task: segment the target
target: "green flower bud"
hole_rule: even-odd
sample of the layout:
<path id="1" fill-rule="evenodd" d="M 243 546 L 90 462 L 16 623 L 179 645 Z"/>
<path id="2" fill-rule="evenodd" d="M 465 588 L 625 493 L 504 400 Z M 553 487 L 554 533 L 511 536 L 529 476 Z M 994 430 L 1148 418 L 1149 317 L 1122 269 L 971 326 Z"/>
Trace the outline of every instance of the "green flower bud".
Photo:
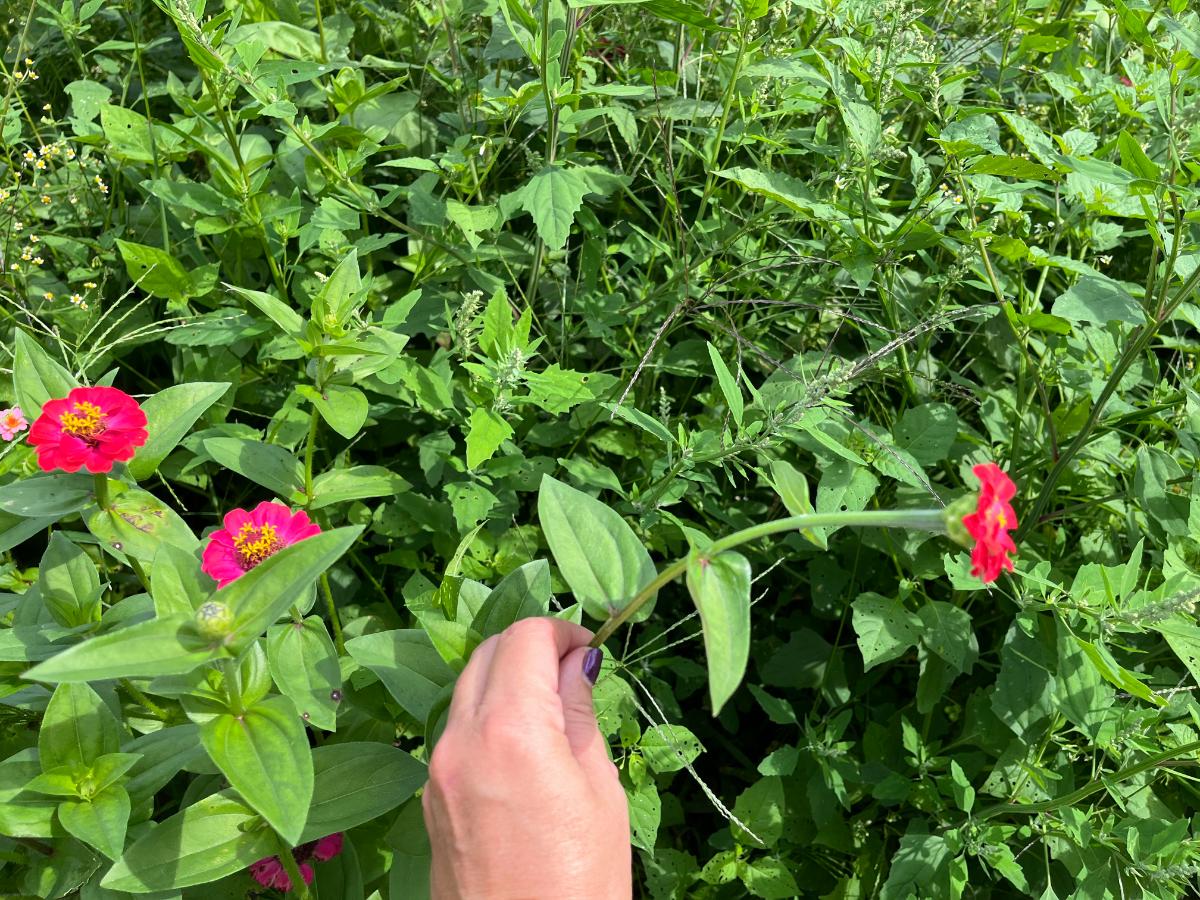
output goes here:
<path id="1" fill-rule="evenodd" d="M 207 639 L 218 640 L 228 635 L 233 623 L 233 612 L 225 603 L 214 601 L 208 601 L 201 605 L 196 611 L 194 619 L 198 633 Z"/>
<path id="2" fill-rule="evenodd" d="M 970 535 L 963 523 L 963 517 L 977 511 L 979 496 L 976 492 L 961 497 L 949 504 L 943 511 L 944 520 L 947 533 L 951 540 L 967 548 L 974 546 L 975 541 Z"/>

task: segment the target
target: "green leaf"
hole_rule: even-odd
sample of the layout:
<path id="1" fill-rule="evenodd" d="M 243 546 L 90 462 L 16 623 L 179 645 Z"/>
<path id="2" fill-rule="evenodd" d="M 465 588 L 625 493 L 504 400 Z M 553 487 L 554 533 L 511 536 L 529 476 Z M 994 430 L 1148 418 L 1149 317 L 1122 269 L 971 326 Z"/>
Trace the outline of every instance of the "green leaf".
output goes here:
<path id="1" fill-rule="evenodd" d="M 79 511 L 92 502 L 95 483 L 91 475 L 79 474 L 56 473 L 17 480 L 0 487 L 0 511 L 19 516 L 33 518 L 52 517 L 56 518 Z"/>
<path id="2" fill-rule="evenodd" d="M 648 552 L 623 518 L 605 504 L 545 474 L 540 485 L 538 497 L 538 517 L 548 544 L 561 573 L 576 598 L 590 615 L 598 619 L 605 619 L 625 605 L 656 577 L 657 572 Z M 650 614 L 654 601 L 653 596 L 634 617 L 632 621 L 642 621 Z"/>
<path id="3" fill-rule="evenodd" d="M 807 480 L 796 468 L 786 461 L 776 460 L 771 463 L 770 472 L 773 484 L 789 513 L 794 516 L 810 514 L 814 512 L 809 495 Z M 799 531 L 805 538 L 822 550 L 827 549 L 828 545 L 823 533 L 809 527 Z"/>
<path id="4" fill-rule="evenodd" d="M 104 877 L 100 884 L 109 890 L 139 893 L 168 890 L 212 882 L 246 868 L 259 859 L 275 854 L 279 848 L 276 836 L 269 828 L 255 827 L 261 821 L 254 811 L 228 790 L 205 798 L 167 819 L 131 846 Z"/>
<path id="5" fill-rule="evenodd" d="M 301 837 L 302 841 L 313 840 L 338 831 L 345 831 L 383 816 L 410 798 L 427 780 L 427 766 L 403 750 L 384 743 L 349 742 L 322 746 L 313 750 L 314 788 L 307 824 Z"/>
<path id="6" fill-rule="evenodd" d="M 1055 710 L 1052 698 L 1057 663 L 1053 625 L 1039 618 L 1035 620 L 1040 626 L 1035 637 L 1030 637 L 1016 622 L 1010 627 L 1000 653 L 1001 664 L 991 701 L 991 708 L 998 718 L 1018 736 L 1030 741 L 1039 723 Z"/>
<path id="7" fill-rule="evenodd" d="M 1056 174 L 1052 169 L 1031 160 L 1015 156 L 987 156 L 976 160 L 966 170 L 971 174 L 983 174 L 1029 180 L 1046 181 L 1055 179 Z"/>
<path id="8" fill-rule="evenodd" d="M 454 680 L 455 672 L 442 658 L 425 632 L 419 629 L 402 629 L 370 634 L 347 641 L 346 650 L 353 659 L 376 674 L 399 705 L 414 718 L 421 722 L 425 721 L 443 688 Z"/>
<path id="9" fill-rule="evenodd" d="M 504 577 L 489 594 L 473 620 L 472 627 L 483 638 L 498 634 L 518 619 L 547 615 L 551 596 L 551 583 L 549 565 L 545 560 L 535 560 L 519 567 Z"/>
<path id="10" fill-rule="evenodd" d="M 159 248 L 118 239 L 116 242 L 130 280 L 135 282 L 140 290 L 153 296 L 177 302 L 185 300 L 194 295 L 192 278 L 180 262 L 171 254 Z"/>
<path id="11" fill-rule="evenodd" d="M 196 556 L 170 544 L 164 544 L 155 556 L 150 569 L 150 588 L 154 603 L 156 614 L 159 618 L 192 616 L 194 612 L 210 595 L 212 580 L 202 571 L 200 563 Z"/>
<path id="12" fill-rule="evenodd" d="M 294 455 L 282 447 L 251 440 L 229 437 L 215 437 L 203 440 L 203 448 L 216 462 L 261 485 L 283 499 L 292 499 L 303 492 L 304 478 L 302 464 Z"/>
<path id="13" fill-rule="evenodd" d="M 1051 309 L 1052 315 L 1074 322 L 1084 321 L 1102 324 L 1113 321 L 1143 324 L 1146 320 L 1145 313 L 1134 298 L 1117 283 L 1107 279 L 1091 277 L 1083 277 L 1073 286 L 1056 298 Z"/>
<path id="14" fill-rule="evenodd" d="M 142 622 L 86 640 L 67 649 L 26 672 L 23 677 L 44 682 L 74 683 L 124 677 L 134 678 L 186 673 L 218 655 L 197 638 L 187 618 L 177 617 Z"/>
<path id="15" fill-rule="evenodd" d="M 750 595 L 751 571 L 749 562 L 737 552 L 726 551 L 712 558 L 693 552 L 687 561 L 686 580 L 689 592 L 701 617 L 709 679 L 709 690 L 714 716 L 718 713 L 742 680 L 748 662 L 750 642 Z"/>
<path id="16" fill-rule="evenodd" d="M 757 781 L 739 795 L 734 806 L 734 815 L 749 829 L 749 833 L 735 823 L 730 822 L 730 829 L 736 841 L 758 847 L 772 847 L 782 835 L 786 802 L 782 779 L 776 776 L 767 776 Z"/>
<path id="17" fill-rule="evenodd" d="M 502 442 L 512 436 L 513 430 L 506 420 L 493 410 L 477 407 L 471 413 L 466 441 L 468 468 L 473 469 L 492 457 Z"/>
<path id="18" fill-rule="evenodd" d="M 352 249 L 339 262 L 313 299 L 312 309 L 314 322 L 327 333 L 342 327 L 361 302 L 362 286 L 357 249 Z"/>
<path id="19" fill-rule="evenodd" d="M 1122 131 L 1117 139 L 1117 146 L 1120 153 L 1122 166 L 1136 177 L 1150 181 L 1158 181 L 1160 177 L 1160 168 L 1146 154 L 1139 143 L 1126 131 Z"/>
<path id="20" fill-rule="evenodd" d="M 269 696 L 248 707 L 240 714 L 224 713 L 200 725 L 201 741 L 209 756 L 225 776 L 232 788 L 292 845 L 300 843 L 312 797 L 314 780 L 312 756 L 304 726 L 292 701 L 283 696 Z"/>
<path id="21" fill-rule="evenodd" d="M 924 467 L 944 461 L 958 435 L 959 423 L 954 407 L 944 403 L 929 403 L 907 409 L 893 429 L 893 437 L 897 447 L 907 452 Z"/>
<path id="22" fill-rule="evenodd" d="M 16 400 L 27 420 L 32 424 L 36 419 L 46 401 L 66 397 L 70 390 L 79 386 L 78 380 L 59 363 L 49 356 L 37 342 L 18 328 L 14 337 L 13 366 L 12 378 Z"/>
<path id="23" fill-rule="evenodd" d="M 859 102 L 849 101 L 841 104 L 843 119 L 851 142 L 864 160 L 871 161 L 882 143 L 882 127 L 879 113 L 871 106 Z"/>
<path id="24" fill-rule="evenodd" d="M 522 187 L 517 191 L 520 206 L 530 213 L 535 223 L 538 234 L 550 250 L 558 250 L 565 246 L 576 214 L 582 205 L 582 198 L 591 190 L 588 181 L 574 169 L 569 169 L 560 164 L 551 164 L 539 171 Z"/>
<path id="25" fill-rule="evenodd" d="M 867 469 L 842 458 L 838 458 L 824 467 L 817 489 L 816 510 L 820 512 L 861 511 L 873 495 L 879 480 Z M 839 528 L 826 526 L 812 529 L 824 539 Z"/>
<path id="26" fill-rule="evenodd" d="M 61 833 L 54 822 L 54 816 L 60 801 L 35 794 L 27 790 L 27 785 L 41 773 L 37 750 L 31 747 L 22 750 L 0 763 L 0 833 L 8 837 L 47 838 L 56 837 Z"/>
<path id="27" fill-rule="evenodd" d="M 381 497 L 391 498 L 410 489 L 411 483 L 383 466 L 362 465 L 328 471 L 314 479 L 313 487 L 314 497 L 309 509 L 316 509 L 353 500 Z"/>
<path id="28" fill-rule="evenodd" d="M 659 724 L 648 729 L 643 733 L 639 746 L 647 764 L 652 771 L 659 773 L 678 771 L 693 762 L 704 748 L 691 730 L 681 725 Z"/>
<path id="29" fill-rule="evenodd" d="M 716 172 L 715 176 L 733 181 L 748 191 L 776 202 L 807 219 L 826 219 L 836 217 L 837 212 L 833 206 L 819 200 L 803 181 L 780 172 L 764 172 L 744 167 L 735 167 Z"/>
<path id="30" fill-rule="evenodd" d="M 213 595 L 212 599 L 226 604 L 233 613 L 233 625 L 223 644 L 236 653 L 240 653 L 303 596 L 319 577 L 345 553 L 362 532 L 362 526 L 348 526 L 312 536 L 281 550 Z"/>
<path id="31" fill-rule="evenodd" d="M 150 397 L 141 404 L 147 418 L 148 439 L 127 465 L 129 473 L 135 480 L 143 480 L 151 475 L 207 409 L 228 391 L 230 384 L 226 382 L 197 382 L 171 386 Z"/>
<path id="32" fill-rule="evenodd" d="M 88 799 L 73 801 L 63 801 L 58 808 L 59 819 L 64 828 L 75 837 L 95 848 L 112 860 L 118 860 L 124 849 L 126 829 L 131 811 L 131 802 L 128 794 L 122 786 L 113 784 Z"/>
<path id="33" fill-rule="evenodd" d="M 60 684 L 55 690 L 46 709 L 38 735 L 38 753 L 44 772 L 62 766 L 81 772 L 90 767 L 100 756 L 117 752 L 119 748 L 121 729 L 116 718 L 96 692 L 86 684 Z"/>
<path id="34" fill-rule="evenodd" d="M 799 896 L 801 892 L 792 875 L 782 860 L 776 857 L 760 857 L 746 862 L 739 874 L 751 895 L 767 900 L 784 900 Z"/>
<path id="35" fill-rule="evenodd" d="M 738 386 L 737 381 L 724 362 L 716 349 L 711 343 L 707 343 L 708 352 L 711 360 L 718 384 L 724 396 L 731 415 L 738 426 L 742 425 L 744 409 L 744 401 Z"/>
<path id="36" fill-rule="evenodd" d="M 332 384 L 326 386 L 324 390 L 319 392 L 313 387 L 306 385 L 297 386 L 296 390 L 316 407 L 325 421 L 333 430 L 346 439 L 354 438 L 362 428 L 367 418 L 369 407 L 368 401 L 364 393 L 353 386 Z"/>
<path id="37" fill-rule="evenodd" d="M 322 619 L 311 616 L 300 623 L 290 622 L 269 627 L 266 647 L 271 675 L 278 689 L 294 702 L 302 717 L 313 725 L 328 731 L 335 730 L 339 700 L 334 697 L 335 692 L 340 693 L 342 685 L 337 653 Z"/>
<path id="38" fill-rule="evenodd" d="M 600 405 L 606 409 L 616 417 L 626 421 L 670 445 L 676 444 L 677 440 L 666 427 L 658 420 L 637 409 L 618 405 L 610 402 L 601 402 Z"/>
<path id="39" fill-rule="evenodd" d="M 150 798 L 184 768 L 193 766 L 198 759 L 205 755 L 199 740 L 198 725 L 188 722 L 144 734 L 127 743 L 124 748 L 127 753 L 139 755 L 138 759 L 130 770 L 124 785 L 133 800 L 139 802 Z"/>
<path id="40" fill-rule="evenodd" d="M 101 585 L 95 565 L 84 551 L 61 532 L 56 531 L 52 535 L 40 562 L 38 582 L 42 598 L 56 621 L 67 627 L 75 627 L 99 621 L 101 610 Z"/>
<path id="41" fill-rule="evenodd" d="M 143 490 L 131 488 L 120 492 L 113 491 L 110 507 L 104 509 L 96 508 L 88 514 L 85 521 L 89 531 L 99 540 L 107 544 L 117 552 L 134 558 L 149 565 L 163 545 L 170 544 L 185 552 L 192 552 L 199 546 L 199 542 L 181 517 L 170 507 L 153 495 Z"/>
<path id="42" fill-rule="evenodd" d="M 242 288 L 229 284 L 223 284 L 224 287 L 248 301 L 275 324 L 287 335 L 298 339 L 303 335 L 305 328 L 305 320 L 291 306 L 270 294 Z"/>
<path id="43" fill-rule="evenodd" d="M 852 604 L 852 622 L 866 670 L 885 662 L 898 658 L 916 645 L 921 634 L 922 622 L 920 617 L 906 609 L 899 600 L 868 592 L 859 595 Z"/>
<path id="44" fill-rule="evenodd" d="M 923 625 L 920 638 L 925 646 L 944 660 L 958 673 L 967 672 L 978 653 L 974 646 L 970 615 L 963 609 L 942 601 L 928 601 L 917 613 Z"/>

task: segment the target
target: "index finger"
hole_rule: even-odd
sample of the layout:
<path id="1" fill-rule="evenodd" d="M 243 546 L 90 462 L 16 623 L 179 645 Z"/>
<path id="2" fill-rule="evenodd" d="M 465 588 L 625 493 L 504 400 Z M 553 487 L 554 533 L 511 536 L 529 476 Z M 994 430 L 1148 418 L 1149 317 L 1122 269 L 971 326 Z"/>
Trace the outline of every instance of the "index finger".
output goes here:
<path id="1" fill-rule="evenodd" d="M 480 707 L 494 706 L 500 708 L 532 702 L 558 701 L 559 674 L 560 660 L 574 649 L 587 645 L 593 634 L 585 628 L 564 620 L 547 617 L 520 619 L 499 635 L 482 692 Z"/>

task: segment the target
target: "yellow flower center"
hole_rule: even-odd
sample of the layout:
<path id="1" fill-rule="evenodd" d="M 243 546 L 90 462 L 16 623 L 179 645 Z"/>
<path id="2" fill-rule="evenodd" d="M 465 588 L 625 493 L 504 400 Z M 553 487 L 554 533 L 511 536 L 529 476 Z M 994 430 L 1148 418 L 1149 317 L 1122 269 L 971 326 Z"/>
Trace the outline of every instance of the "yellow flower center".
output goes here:
<path id="1" fill-rule="evenodd" d="M 10 413 L 5 416 L 3 426 L 7 430 L 14 430 L 20 427 L 20 423 L 16 416 Z"/>
<path id="2" fill-rule="evenodd" d="M 275 526 L 268 524 L 257 526 L 247 521 L 232 539 L 237 552 L 239 563 L 247 572 L 278 551 L 282 546 Z"/>
<path id="3" fill-rule="evenodd" d="M 1007 518 L 1003 512 L 999 512 L 996 517 L 996 521 L 1001 528 L 1007 528 Z"/>
<path id="4" fill-rule="evenodd" d="M 106 427 L 103 421 L 107 416 L 97 405 L 84 401 L 73 404 L 74 412 L 66 412 L 61 416 L 60 423 L 65 432 L 93 444 L 100 434 L 104 432 Z"/>

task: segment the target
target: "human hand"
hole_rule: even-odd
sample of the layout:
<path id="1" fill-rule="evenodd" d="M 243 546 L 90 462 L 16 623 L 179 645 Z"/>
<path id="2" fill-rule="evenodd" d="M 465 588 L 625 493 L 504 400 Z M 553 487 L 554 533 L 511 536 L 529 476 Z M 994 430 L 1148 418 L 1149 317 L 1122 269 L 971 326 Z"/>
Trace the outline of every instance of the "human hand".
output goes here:
<path id="1" fill-rule="evenodd" d="M 523 619 L 478 646 L 458 680 L 444 731 L 433 752 L 422 804 L 432 849 L 431 888 L 433 900 L 625 900 L 633 895 L 627 801 L 593 713 L 592 684 L 600 668 L 601 651 L 586 648 L 592 634 L 578 625 L 552 618 Z"/>

